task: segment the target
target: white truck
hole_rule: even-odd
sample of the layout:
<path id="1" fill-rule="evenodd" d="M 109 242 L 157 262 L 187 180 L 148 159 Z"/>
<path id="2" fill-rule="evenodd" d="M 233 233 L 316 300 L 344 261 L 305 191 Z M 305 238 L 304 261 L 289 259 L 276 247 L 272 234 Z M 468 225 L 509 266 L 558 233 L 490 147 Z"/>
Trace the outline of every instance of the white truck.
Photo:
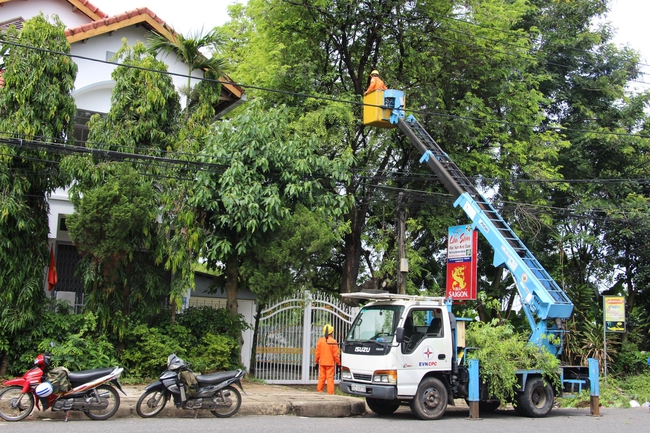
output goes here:
<path id="1" fill-rule="evenodd" d="M 489 395 L 486 383 L 480 382 L 473 368 L 465 360 L 464 324 L 452 314 L 452 299 L 361 292 L 341 295 L 367 301 L 356 318 L 342 346 L 342 361 L 340 387 L 343 392 L 364 397 L 373 412 L 384 415 L 392 413 L 401 405 L 408 404 L 415 415 L 422 419 L 438 419 L 455 399 L 466 399 L 481 412 L 495 410 L 500 402 Z M 515 281 L 521 300 L 521 305 L 531 329 L 530 343 L 545 348 L 556 356 L 561 354 L 565 330 L 564 323 L 572 315 L 573 305 L 564 292 L 525 246 L 515 233 L 412 115 L 404 119 L 404 95 L 402 91 L 390 89 L 371 93 L 364 98 L 364 124 L 379 127 L 399 127 L 422 155 L 421 162 L 425 161 L 456 200 L 454 206 L 461 207 L 472 222 L 473 229 L 480 231 L 494 249 L 494 265 L 507 267 Z M 520 370 L 516 372 L 518 383 L 514 404 L 517 412 L 525 416 L 540 417 L 547 415 L 552 408 L 555 395 L 562 392 L 591 391 L 592 413 L 597 411 L 598 387 L 598 366 L 591 359 L 588 366 L 562 366 L 559 372 L 562 388 L 554 389 L 539 370 Z"/>

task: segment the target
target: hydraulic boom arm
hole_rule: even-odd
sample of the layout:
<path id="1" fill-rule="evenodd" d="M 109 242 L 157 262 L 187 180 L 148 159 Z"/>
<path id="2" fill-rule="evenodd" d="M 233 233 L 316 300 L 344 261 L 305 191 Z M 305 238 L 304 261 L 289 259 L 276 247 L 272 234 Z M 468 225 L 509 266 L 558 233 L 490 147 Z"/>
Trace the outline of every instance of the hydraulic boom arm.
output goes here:
<path id="1" fill-rule="evenodd" d="M 497 266 L 506 266 L 512 274 L 521 297 L 523 309 L 532 330 L 530 341 L 538 345 L 547 347 L 550 352 L 557 355 L 561 353 L 564 331 L 562 321 L 572 316 L 573 304 L 564 292 L 487 200 L 480 194 L 474 186 L 413 116 L 404 117 L 403 91 L 387 90 L 385 94 L 384 108 L 388 107 L 390 112 L 389 122 L 397 125 L 421 153 L 421 162 L 426 162 L 451 194 L 456 198 L 454 206 L 462 208 L 471 220 L 474 228 L 479 230 L 492 246 L 495 252 L 493 264 Z"/>

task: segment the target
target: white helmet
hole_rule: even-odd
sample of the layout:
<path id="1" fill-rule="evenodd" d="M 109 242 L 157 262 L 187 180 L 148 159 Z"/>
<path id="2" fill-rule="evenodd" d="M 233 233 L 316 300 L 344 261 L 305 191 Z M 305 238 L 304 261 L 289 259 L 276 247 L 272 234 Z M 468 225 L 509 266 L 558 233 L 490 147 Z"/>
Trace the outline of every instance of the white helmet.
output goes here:
<path id="1" fill-rule="evenodd" d="M 40 398 L 50 396 L 53 392 L 53 387 L 51 383 L 49 382 L 43 382 L 37 386 L 35 390 L 35 394 Z"/>

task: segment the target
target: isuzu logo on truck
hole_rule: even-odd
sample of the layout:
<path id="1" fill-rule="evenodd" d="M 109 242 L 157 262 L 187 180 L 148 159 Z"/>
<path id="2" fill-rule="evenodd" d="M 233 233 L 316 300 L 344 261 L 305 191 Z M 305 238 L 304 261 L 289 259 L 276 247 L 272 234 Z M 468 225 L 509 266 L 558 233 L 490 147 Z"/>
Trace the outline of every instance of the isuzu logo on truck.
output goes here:
<path id="1" fill-rule="evenodd" d="M 355 347 L 355 352 L 365 352 L 369 353 L 370 352 L 370 348 L 368 347 Z"/>

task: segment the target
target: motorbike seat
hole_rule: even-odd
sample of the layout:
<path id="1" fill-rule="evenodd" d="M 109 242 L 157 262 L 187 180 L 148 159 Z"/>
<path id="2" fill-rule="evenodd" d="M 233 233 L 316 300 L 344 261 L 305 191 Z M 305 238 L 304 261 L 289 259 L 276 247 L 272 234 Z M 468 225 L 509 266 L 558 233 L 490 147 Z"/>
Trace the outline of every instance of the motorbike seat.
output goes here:
<path id="1" fill-rule="evenodd" d="M 85 370 L 74 372 L 70 372 L 69 379 L 73 387 L 75 387 L 110 374 L 115 368 L 102 368 L 89 370 Z"/>
<path id="2" fill-rule="evenodd" d="M 196 379 L 199 385 L 208 385 L 217 384 L 232 378 L 236 376 L 240 373 L 240 370 L 234 370 L 232 371 L 227 371 L 208 374 L 202 375 L 197 375 Z"/>

